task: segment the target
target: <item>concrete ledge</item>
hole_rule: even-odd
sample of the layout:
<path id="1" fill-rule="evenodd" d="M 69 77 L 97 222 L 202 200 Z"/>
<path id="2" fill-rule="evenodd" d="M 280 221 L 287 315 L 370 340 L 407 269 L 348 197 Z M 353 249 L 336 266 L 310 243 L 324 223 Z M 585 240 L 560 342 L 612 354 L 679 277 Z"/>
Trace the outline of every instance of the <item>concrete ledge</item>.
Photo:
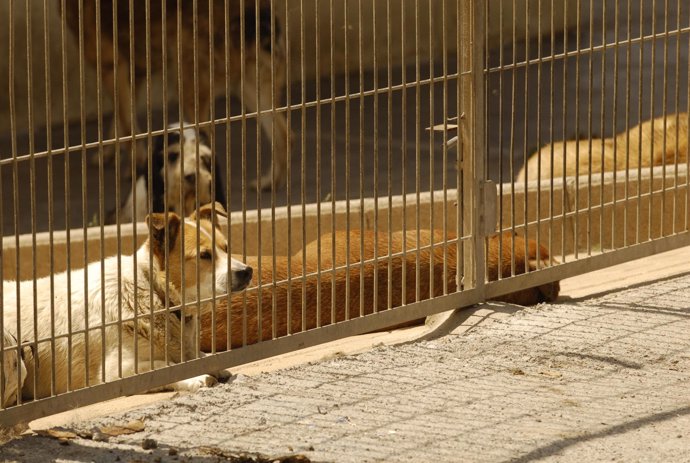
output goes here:
<path id="1" fill-rule="evenodd" d="M 625 171 L 595 174 L 591 179 L 587 176 L 560 178 L 553 181 L 537 181 L 515 184 L 513 191 L 510 184 L 503 184 L 503 195 L 499 194 L 499 203 L 503 206 L 499 214 L 499 226 L 504 229 L 515 228 L 523 231 L 526 223 L 529 237 L 535 238 L 539 235 L 541 244 L 550 244 L 554 255 L 565 255 L 583 251 L 596 252 L 618 248 L 688 230 L 689 226 L 688 201 L 688 173 L 686 164 L 653 167 L 630 171 L 627 176 Z"/>
<path id="2" fill-rule="evenodd" d="M 559 179 L 548 181 L 499 185 L 497 197 L 497 229 L 523 231 L 526 225 L 528 235 L 549 248 L 554 256 L 613 249 L 687 230 L 690 218 L 687 166 L 679 165 L 676 172 L 675 165 L 630 172 L 627 181 L 624 172 L 586 177 Z M 376 230 L 387 234 L 389 219 L 391 231 L 415 229 L 418 215 L 420 228 L 430 228 L 441 229 L 455 230 L 457 222 L 457 190 L 449 190 L 374 199 L 370 198 L 359 201 L 314 204 L 276 207 L 274 223 L 270 209 L 231 213 L 226 230 L 233 254 L 259 255 L 293 255 L 301 249 L 303 244 L 315 240 L 321 234 L 331 232 L 334 223 L 336 230 L 346 230 L 348 222 L 351 229 Z M 82 268 L 85 261 L 92 262 L 117 254 L 119 241 L 122 254 L 128 254 L 147 238 L 148 232 L 144 224 L 120 226 L 119 239 L 117 225 L 86 229 L 86 247 L 83 229 L 71 230 L 68 237 L 65 231 L 54 232 L 52 254 L 55 273 L 67 269 L 67 249 L 71 250 L 71 269 Z M 23 235 L 18 238 L 19 258 L 17 262 L 17 241 L 15 236 L 4 237 L 2 255 L 3 279 L 33 279 L 33 236 Z M 51 267 L 51 235 L 46 232 L 36 234 L 36 277 L 49 276 Z"/>

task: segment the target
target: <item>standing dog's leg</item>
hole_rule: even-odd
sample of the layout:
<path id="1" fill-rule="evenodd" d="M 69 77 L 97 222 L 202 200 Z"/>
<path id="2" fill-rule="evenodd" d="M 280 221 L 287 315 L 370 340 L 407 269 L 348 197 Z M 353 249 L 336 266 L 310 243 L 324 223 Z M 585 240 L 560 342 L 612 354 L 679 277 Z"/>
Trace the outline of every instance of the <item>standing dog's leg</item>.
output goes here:
<path id="1" fill-rule="evenodd" d="M 251 182 L 252 187 L 259 189 L 268 189 L 274 184 L 276 188 L 283 186 L 286 182 L 288 155 L 291 144 L 291 137 L 288 131 L 285 113 L 275 114 L 265 113 L 259 115 L 258 121 L 264 133 L 271 142 L 273 152 L 271 169 L 268 173 L 261 176 L 261 178 Z M 264 69 L 261 73 L 260 82 L 257 81 L 255 64 L 254 60 L 248 60 L 245 68 L 246 72 L 244 86 L 243 102 L 249 112 L 269 111 L 273 106 L 271 87 L 275 84 L 271 69 Z M 275 95 L 276 101 L 280 100 L 282 92 L 276 87 Z M 257 93 L 257 82 L 259 86 Z"/>

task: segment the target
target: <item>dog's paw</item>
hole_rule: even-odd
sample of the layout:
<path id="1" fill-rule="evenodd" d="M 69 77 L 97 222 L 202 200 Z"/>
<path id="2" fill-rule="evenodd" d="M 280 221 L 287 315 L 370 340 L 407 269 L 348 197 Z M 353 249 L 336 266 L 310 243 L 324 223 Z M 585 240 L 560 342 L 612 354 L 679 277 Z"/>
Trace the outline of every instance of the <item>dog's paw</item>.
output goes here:
<path id="1" fill-rule="evenodd" d="M 202 388 L 207 387 L 211 387 L 217 384 L 218 380 L 214 376 L 210 375 L 202 375 L 195 377 L 175 383 L 174 388 L 175 390 L 182 391 L 195 392 Z"/>
<path id="2" fill-rule="evenodd" d="M 223 383 L 227 383 L 232 376 L 232 373 L 228 370 L 219 370 L 221 371 L 214 372 L 213 375 L 219 382 Z"/>

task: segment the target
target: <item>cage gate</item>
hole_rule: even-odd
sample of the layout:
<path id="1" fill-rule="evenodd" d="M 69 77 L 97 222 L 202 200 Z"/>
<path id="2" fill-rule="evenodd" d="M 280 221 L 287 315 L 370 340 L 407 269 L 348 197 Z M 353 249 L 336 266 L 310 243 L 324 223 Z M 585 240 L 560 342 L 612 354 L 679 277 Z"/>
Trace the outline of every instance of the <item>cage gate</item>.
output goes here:
<path id="1" fill-rule="evenodd" d="M 690 11 L 681 1 L 479 0 L 298 0 L 148 1 L 88 0 L 10 0 L 0 6 L 8 26 L 0 29 L 0 41 L 8 52 L 0 78 L 0 117 L 9 128 L 0 145 L 0 223 L 3 227 L 0 377 L 0 423 L 5 425 L 112 398 L 172 385 L 189 390 L 212 383 L 210 372 L 348 336 L 390 328 L 436 313 L 493 299 L 522 304 L 556 300 L 563 278 L 690 244 L 687 171 Z"/>
<path id="2" fill-rule="evenodd" d="M 225 0 L 221 2 L 165 0 L 138 2 L 115 0 L 11 0 L 1 6 L 8 25 L 0 34 L 7 51 L 0 116 L 7 122 L 0 155 L 3 293 L 0 326 L 5 336 L 0 361 L 0 423 L 6 425 L 121 396 L 164 387 L 191 390 L 213 383 L 208 373 L 312 345 L 423 319 L 426 315 L 478 302 L 483 299 L 483 273 L 487 216 L 484 160 L 474 154 L 484 150 L 484 10 L 480 2 L 444 0 L 329 1 Z"/>

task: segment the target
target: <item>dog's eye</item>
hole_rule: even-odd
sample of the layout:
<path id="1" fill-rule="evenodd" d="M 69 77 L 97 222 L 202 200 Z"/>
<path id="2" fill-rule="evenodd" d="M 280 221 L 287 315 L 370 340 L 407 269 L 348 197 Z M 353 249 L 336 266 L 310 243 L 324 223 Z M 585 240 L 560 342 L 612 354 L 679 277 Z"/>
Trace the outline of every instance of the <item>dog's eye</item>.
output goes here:
<path id="1" fill-rule="evenodd" d="M 173 150 L 169 150 L 168 155 L 168 162 L 171 163 L 175 163 L 179 157 L 179 151 Z"/>
<path id="2" fill-rule="evenodd" d="M 206 250 L 204 250 L 199 254 L 199 258 L 205 260 L 210 260 L 212 259 L 212 255 L 210 251 Z"/>

